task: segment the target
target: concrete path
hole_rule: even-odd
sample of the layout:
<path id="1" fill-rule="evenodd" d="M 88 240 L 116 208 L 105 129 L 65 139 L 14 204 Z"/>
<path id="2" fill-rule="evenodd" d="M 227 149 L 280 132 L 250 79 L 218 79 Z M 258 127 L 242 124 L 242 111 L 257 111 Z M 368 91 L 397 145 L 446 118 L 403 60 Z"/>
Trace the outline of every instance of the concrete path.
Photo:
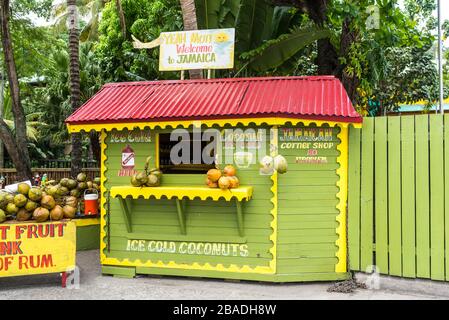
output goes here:
<path id="1" fill-rule="evenodd" d="M 132 279 L 125 279 L 101 275 L 99 263 L 98 250 L 78 253 L 77 259 L 81 277 L 79 289 L 67 289 L 61 288 L 59 275 L 48 275 L 10 278 L 0 278 L 0 300 L 31 299 L 59 300 L 64 299 L 184 299 L 192 300 L 225 299 L 233 300 L 246 299 L 258 300 L 263 299 L 288 299 L 343 299 L 379 299 L 383 300 L 416 299 L 449 299 L 449 295 L 443 295 L 441 290 L 436 290 L 435 293 L 426 291 L 419 292 L 407 290 L 409 280 L 405 280 L 403 287 L 395 285 L 395 291 L 386 289 L 376 290 L 358 290 L 354 293 L 349 294 L 335 293 L 327 293 L 327 289 L 332 283 L 265 284 L 254 282 L 232 282 L 220 280 L 212 280 L 172 277 L 139 277 Z M 449 285 L 444 285 L 449 294 Z"/>

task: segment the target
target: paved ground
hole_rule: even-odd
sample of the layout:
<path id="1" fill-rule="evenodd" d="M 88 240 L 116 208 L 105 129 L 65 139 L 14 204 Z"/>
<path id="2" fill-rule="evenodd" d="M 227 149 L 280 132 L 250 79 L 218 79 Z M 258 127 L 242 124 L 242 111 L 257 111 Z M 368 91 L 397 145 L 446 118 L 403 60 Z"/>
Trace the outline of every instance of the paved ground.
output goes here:
<path id="1" fill-rule="evenodd" d="M 81 280 L 79 289 L 64 289 L 60 287 L 60 279 L 58 275 L 49 275 L 11 278 L 0 278 L 0 300 L 31 299 L 55 299 L 59 300 L 64 299 L 189 299 L 196 300 L 217 299 L 221 300 L 226 299 L 289 299 L 378 299 L 387 300 L 410 299 L 448 299 L 448 296 L 415 293 L 405 292 L 400 290 L 358 290 L 354 293 L 349 294 L 335 293 L 326 292 L 331 283 L 268 284 L 249 282 L 232 282 L 220 280 L 211 280 L 169 277 L 140 277 L 132 279 L 125 279 L 101 275 L 97 250 L 78 253 L 77 262 L 80 268 Z"/>

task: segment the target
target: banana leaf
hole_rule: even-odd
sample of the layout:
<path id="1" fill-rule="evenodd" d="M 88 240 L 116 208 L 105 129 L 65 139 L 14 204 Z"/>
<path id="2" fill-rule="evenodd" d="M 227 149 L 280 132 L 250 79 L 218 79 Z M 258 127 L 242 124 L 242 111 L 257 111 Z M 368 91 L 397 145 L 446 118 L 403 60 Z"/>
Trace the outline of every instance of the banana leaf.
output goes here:
<path id="1" fill-rule="evenodd" d="M 236 31 L 236 42 L 235 47 L 237 54 L 244 53 L 261 45 L 263 39 L 267 38 L 267 30 L 271 30 L 271 22 L 273 15 L 273 6 L 265 0 L 242 0 L 240 6 L 235 25 Z"/>
<path id="2" fill-rule="evenodd" d="M 219 0 L 195 0 L 196 13 L 197 17 L 198 29 L 214 29 L 219 28 L 219 17 L 221 1 Z"/>
<path id="3" fill-rule="evenodd" d="M 276 38 L 281 35 L 289 32 L 289 30 L 292 26 L 291 25 L 292 16 L 293 18 L 292 8 L 287 6 L 276 6 L 274 9 L 273 17 L 272 22 L 272 32 L 271 37 L 272 39 Z"/>
<path id="4" fill-rule="evenodd" d="M 295 29 L 289 34 L 283 35 L 274 40 L 267 41 L 266 43 L 257 49 L 246 54 L 246 57 L 250 57 L 249 67 L 259 72 L 263 72 L 280 66 L 286 61 L 287 61 L 300 50 L 305 47 L 320 39 L 330 37 L 330 31 L 325 29 L 311 28 L 307 28 L 305 29 Z"/>

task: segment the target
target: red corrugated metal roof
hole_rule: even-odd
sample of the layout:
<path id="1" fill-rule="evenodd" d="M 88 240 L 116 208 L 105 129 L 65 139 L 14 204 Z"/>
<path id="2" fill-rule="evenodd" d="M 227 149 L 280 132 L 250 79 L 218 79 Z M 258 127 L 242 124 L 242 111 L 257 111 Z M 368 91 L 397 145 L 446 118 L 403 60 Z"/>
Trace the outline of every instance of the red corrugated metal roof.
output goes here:
<path id="1" fill-rule="evenodd" d="M 115 83 L 107 84 L 94 96 L 69 117 L 66 122 L 71 124 L 177 120 L 188 119 L 206 119 L 248 117 L 261 117 L 278 116 L 298 118 L 319 119 L 347 122 L 361 122 L 362 118 L 355 110 L 344 88 L 339 80 L 332 76 L 316 76 L 312 77 L 283 77 L 235 78 L 200 80 L 155 81 Z"/>

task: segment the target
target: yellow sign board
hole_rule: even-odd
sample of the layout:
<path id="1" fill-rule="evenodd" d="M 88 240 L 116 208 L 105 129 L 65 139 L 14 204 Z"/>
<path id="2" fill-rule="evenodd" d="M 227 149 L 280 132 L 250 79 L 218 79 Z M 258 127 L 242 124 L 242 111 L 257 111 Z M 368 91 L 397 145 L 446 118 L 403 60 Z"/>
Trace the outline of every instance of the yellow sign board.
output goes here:
<path id="1" fill-rule="evenodd" d="M 72 221 L 57 221 L 59 222 L 36 223 L 8 223 L 0 224 L 0 277 L 37 274 L 56 273 L 68 271 L 75 269 L 76 243 L 76 224 Z"/>
<path id="2" fill-rule="evenodd" d="M 234 66 L 234 49 L 235 29 L 232 28 L 228 29 L 220 29 L 198 30 L 174 32 L 167 32 L 161 33 L 159 39 L 160 47 L 159 70 L 162 71 L 188 70 L 197 69 L 232 69 Z"/>

